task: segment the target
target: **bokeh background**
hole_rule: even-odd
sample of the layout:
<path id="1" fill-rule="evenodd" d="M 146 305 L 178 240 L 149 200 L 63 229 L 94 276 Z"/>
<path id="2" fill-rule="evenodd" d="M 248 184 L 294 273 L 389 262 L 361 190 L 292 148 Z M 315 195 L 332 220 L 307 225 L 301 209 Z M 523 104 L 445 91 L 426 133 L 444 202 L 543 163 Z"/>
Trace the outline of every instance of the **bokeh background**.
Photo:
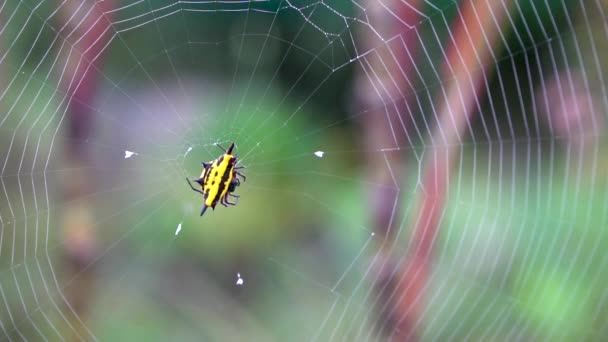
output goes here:
<path id="1" fill-rule="evenodd" d="M 199 341 L 528 340 L 606 340 L 608 307 L 608 164 L 605 133 L 608 104 L 606 81 L 608 38 L 605 0 L 405 0 L 270 0 L 266 1 L 54 0 L 4 0 L 0 5 L 0 332 L 1 340 Z M 217 158 L 232 141 L 248 180 L 236 189 L 239 205 L 198 214 L 204 200 L 185 183 L 201 174 L 201 162 Z"/>

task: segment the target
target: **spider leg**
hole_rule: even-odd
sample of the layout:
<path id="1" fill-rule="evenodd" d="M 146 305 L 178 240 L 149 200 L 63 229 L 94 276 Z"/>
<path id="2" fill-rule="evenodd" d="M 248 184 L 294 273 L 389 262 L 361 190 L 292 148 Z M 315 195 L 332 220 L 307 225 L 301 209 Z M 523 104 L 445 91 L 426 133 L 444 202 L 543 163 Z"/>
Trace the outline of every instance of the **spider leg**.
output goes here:
<path id="1" fill-rule="evenodd" d="M 219 147 L 219 148 L 225 152 L 226 152 L 226 149 L 223 147 L 218 143 L 216 143 L 215 146 Z"/>
<path id="2" fill-rule="evenodd" d="M 220 204 L 221 204 L 226 207 L 228 207 L 228 206 L 225 201 L 226 201 L 226 196 L 224 196 L 220 198 Z"/>
<path id="3" fill-rule="evenodd" d="M 205 194 L 201 191 L 193 187 L 189 179 L 186 177 L 187 182 L 190 187 L 193 191 L 195 191 L 204 195 Z"/>
<path id="4" fill-rule="evenodd" d="M 235 170 L 244 169 L 246 169 L 246 166 L 239 166 L 235 167 Z"/>
<path id="5" fill-rule="evenodd" d="M 223 199 L 225 203 L 233 206 L 237 204 L 236 203 L 230 202 L 229 197 L 229 196 L 233 196 L 232 195 L 229 191 L 228 193 L 226 193 Z"/>
<path id="6" fill-rule="evenodd" d="M 233 171 L 234 176 L 235 174 L 235 179 L 237 175 L 238 176 L 243 177 L 243 180 L 247 180 L 246 179 L 245 175 L 244 175 L 235 168 Z"/>

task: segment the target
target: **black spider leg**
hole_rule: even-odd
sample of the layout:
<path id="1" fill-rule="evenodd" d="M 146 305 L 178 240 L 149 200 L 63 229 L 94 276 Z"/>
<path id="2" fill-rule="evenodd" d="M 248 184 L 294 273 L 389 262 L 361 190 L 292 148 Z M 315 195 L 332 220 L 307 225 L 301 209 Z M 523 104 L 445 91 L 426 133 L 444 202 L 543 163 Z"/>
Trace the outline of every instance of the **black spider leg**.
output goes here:
<path id="1" fill-rule="evenodd" d="M 192 190 L 197 192 L 205 196 L 205 194 L 201 191 L 193 187 L 189 179 L 186 177 L 187 182 L 190 187 Z M 202 209 L 200 213 L 200 216 L 203 216 L 208 207 L 203 202 L 203 206 Z M 200 180 L 200 179 L 201 178 L 197 179 Z"/>
<path id="2" fill-rule="evenodd" d="M 203 195 L 205 194 L 201 191 L 193 187 L 189 179 L 186 177 L 187 182 L 190 187 L 193 191 L 195 191 Z"/>
<path id="3" fill-rule="evenodd" d="M 226 196 L 222 197 L 220 199 L 220 204 L 221 204 L 226 207 L 228 207 L 228 206 L 225 202 Z"/>
<path id="4" fill-rule="evenodd" d="M 229 205 L 233 205 L 232 206 L 236 205 L 236 203 L 230 202 L 228 199 L 228 197 L 229 193 L 225 194 L 220 200 L 220 203 L 226 207 Z"/>
<path id="5" fill-rule="evenodd" d="M 227 154 L 232 154 L 232 152 L 235 146 L 235 145 L 234 141 L 227 150 L 218 143 L 215 143 L 215 146 L 219 147 L 221 149 Z"/>
<path id="6" fill-rule="evenodd" d="M 226 153 L 226 149 L 223 147 L 218 143 L 217 143 L 214 145 L 218 147 Z"/>
<path id="7" fill-rule="evenodd" d="M 239 176 L 243 178 L 243 181 L 246 181 L 246 176 L 239 172 L 235 169 L 234 172 L 237 176 Z"/>
<path id="8" fill-rule="evenodd" d="M 240 196 L 233 195 L 229 193 L 228 192 L 224 198 L 225 203 L 233 206 L 237 204 L 238 202 L 238 197 Z M 237 202 L 230 202 L 228 198 L 229 194 L 230 195 L 237 198 Z"/>
<path id="9" fill-rule="evenodd" d="M 235 174 L 238 174 L 242 176 L 242 175 L 243 174 L 238 171 L 236 170 L 240 170 L 245 169 L 248 167 L 241 165 L 235 165 L 234 169 L 233 170 Z"/>
<path id="10" fill-rule="evenodd" d="M 234 168 L 233 169 L 233 179 L 234 179 L 239 183 L 236 185 L 240 185 L 240 180 L 236 177 L 238 176 L 243 177 L 243 181 L 246 181 L 246 176 L 241 173 L 242 172 L 237 171 L 237 170 L 245 168 L 244 166 L 238 166 Z"/>
<path id="11" fill-rule="evenodd" d="M 233 205 L 234 205 L 238 204 L 240 196 L 231 194 L 227 194 L 230 196 L 231 196 L 237 200 L 234 202 L 229 202 L 227 198 L 227 202 Z"/>

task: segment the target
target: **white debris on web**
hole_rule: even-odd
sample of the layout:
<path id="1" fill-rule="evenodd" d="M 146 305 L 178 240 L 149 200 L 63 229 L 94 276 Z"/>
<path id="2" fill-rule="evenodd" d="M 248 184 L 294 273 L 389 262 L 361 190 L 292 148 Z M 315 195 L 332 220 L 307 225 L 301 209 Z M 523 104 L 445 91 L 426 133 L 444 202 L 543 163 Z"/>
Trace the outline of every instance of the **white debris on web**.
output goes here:
<path id="1" fill-rule="evenodd" d="M 193 148 L 192 147 L 188 147 L 187 151 L 184 153 L 184 159 L 188 153 L 192 151 Z"/>
<path id="2" fill-rule="evenodd" d="M 178 225 L 176 230 L 175 233 L 176 237 L 178 235 L 182 228 L 182 224 L 181 221 Z"/>
<path id="3" fill-rule="evenodd" d="M 314 155 L 318 157 L 318 158 L 322 158 L 325 152 L 321 151 L 318 151 L 314 152 Z"/>
<path id="4" fill-rule="evenodd" d="M 236 285 L 239 286 L 243 285 L 244 281 L 241 277 L 240 273 L 237 273 L 237 278 Z"/>
<path id="5" fill-rule="evenodd" d="M 124 158 L 126 159 L 130 158 L 134 155 L 138 155 L 138 153 L 126 150 L 123 152 L 125 153 Z"/>

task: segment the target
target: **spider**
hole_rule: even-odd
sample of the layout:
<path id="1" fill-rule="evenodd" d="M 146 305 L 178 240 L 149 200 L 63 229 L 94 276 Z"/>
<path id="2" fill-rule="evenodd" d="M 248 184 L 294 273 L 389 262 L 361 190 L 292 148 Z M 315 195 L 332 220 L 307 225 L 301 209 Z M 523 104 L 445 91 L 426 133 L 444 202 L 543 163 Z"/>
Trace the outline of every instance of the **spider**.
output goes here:
<path id="1" fill-rule="evenodd" d="M 215 160 L 208 162 L 201 162 L 204 169 L 199 178 L 194 180 L 201 186 L 202 191 L 195 188 L 186 176 L 186 179 L 191 189 L 203 195 L 204 201 L 200 216 L 204 214 L 209 206 L 214 210 L 218 202 L 227 207 L 230 205 L 236 205 L 240 196 L 232 194 L 241 183 L 240 176 L 244 182 L 247 177 L 237 170 L 244 169 L 244 166 L 237 166 L 238 158 L 232 152 L 235 146 L 233 142 L 227 150 L 222 147 L 218 144 L 217 146 L 225 152 Z M 237 200 L 237 202 L 230 202 L 229 195 Z"/>

